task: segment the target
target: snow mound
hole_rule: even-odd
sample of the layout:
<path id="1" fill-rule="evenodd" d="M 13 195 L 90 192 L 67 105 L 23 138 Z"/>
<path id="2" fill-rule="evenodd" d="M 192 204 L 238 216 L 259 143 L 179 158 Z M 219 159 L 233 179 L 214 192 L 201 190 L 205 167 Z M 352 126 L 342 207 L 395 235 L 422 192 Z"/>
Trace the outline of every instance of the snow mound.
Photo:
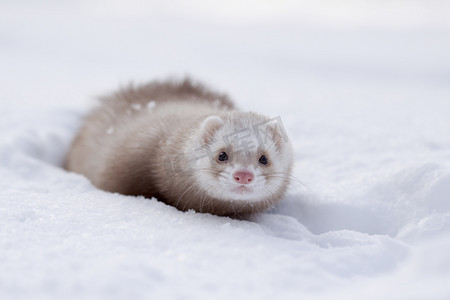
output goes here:
<path id="1" fill-rule="evenodd" d="M 208 297 L 220 295 L 225 299 L 240 294 L 262 299 L 282 296 L 293 298 L 300 294 L 326 299 L 333 294 L 343 298 L 360 296 L 365 298 L 420 299 L 433 293 L 433 299 L 443 299 L 449 295 L 450 289 L 444 281 L 450 274 L 450 266 L 448 258 L 450 230 L 450 171 L 448 164 L 422 163 L 367 180 L 363 188 L 339 193 L 335 187 L 313 190 L 295 182 L 285 200 L 268 212 L 240 220 L 190 212 L 183 213 L 156 200 L 113 194 L 96 189 L 82 176 L 64 171 L 60 167 L 72 139 L 81 122 L 83 112 L 72 109 L 31 111 L 9 110 L 3 112 L 0 124 L 0 160 L 1 164 L 0 257 L 3 265 L 0 274 L 0 298 L 78 298 L 86 296 L 105 299 L 161 297 Z M 340 183 L 344 187 L 360 183 L 355 172 L 352 183 Z M 415 285 L 422 287 L 412 291 L 399 287 Z M 341 196 L 327 198 L 331 190 Z"/>

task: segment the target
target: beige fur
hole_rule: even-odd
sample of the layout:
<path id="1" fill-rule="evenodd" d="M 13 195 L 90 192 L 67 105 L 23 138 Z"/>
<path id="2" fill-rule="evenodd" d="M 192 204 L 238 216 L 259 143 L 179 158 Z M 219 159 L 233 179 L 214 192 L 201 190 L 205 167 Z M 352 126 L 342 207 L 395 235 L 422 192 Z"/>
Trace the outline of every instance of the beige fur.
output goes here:
<path id="1" fill-rule="evenodd" d="M 219 215 L 246 214 L 263 210 L 279 200 L 285 192 L 291 170 L 292 158 L 289 145 L 285 145 L 273 131 L 268 146 L 261 145 L 253 152 L 238 152 L 231 146 L 221 145 L 218 141 L 221 136 L 240 128 L 248 128 L 259 122 L 265 122 L 269 118 L 253 113 L 238 112 L 226 95 L 211 91 L 200 84 L 187 79 L 180 82 L 175 81 L 153 82 L 136 88 L 130 87 L 100 100 L 100 104 L 86 119 L 84 125 L 75 139 L 67 157 L 66 166 L 67 170 L 82 174 L 91 180 L 94 185 L 102 189 L 127 195 L 142 195 L 146 197 L 154 197 L 176 207 L 181 210 L 193 209 L 200 212 L 207 212 Z M 220 176 L 226 176 L 226 168 L 236 164 L 252 166 L 260 175 L 261 181 L 269 184 L 263 197 L 242 201 L 225 193 L 211 193 L 217 180 L 223 180 Z M 218 162 L 215 158 L 224 149 L 234 157 L 228 164 Z M 258 158 L 264 153 L 271 156 L 271 163 L 266 166 L 258 165 Z M 198 152 L 210 153 L 207 157 L 198 158 Z M 285 163 L 279 166 L 277 160 L 281 160 Z"/>

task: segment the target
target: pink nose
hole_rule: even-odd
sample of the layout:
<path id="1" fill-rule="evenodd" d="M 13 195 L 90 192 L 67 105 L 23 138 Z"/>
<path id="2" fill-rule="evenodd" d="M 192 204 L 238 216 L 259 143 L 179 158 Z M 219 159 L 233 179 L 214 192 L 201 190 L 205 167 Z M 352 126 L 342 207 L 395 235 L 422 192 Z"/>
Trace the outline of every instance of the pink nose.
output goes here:
<path id="1" fill-rule="evenodd" d="M 233 176 L 234 176 L 235 181 L 241 184 L 248 184 L 252 181 L 254 177 L 253 173 L 245 171 L 237 171 L 239 172 L 235 172 Z"/>

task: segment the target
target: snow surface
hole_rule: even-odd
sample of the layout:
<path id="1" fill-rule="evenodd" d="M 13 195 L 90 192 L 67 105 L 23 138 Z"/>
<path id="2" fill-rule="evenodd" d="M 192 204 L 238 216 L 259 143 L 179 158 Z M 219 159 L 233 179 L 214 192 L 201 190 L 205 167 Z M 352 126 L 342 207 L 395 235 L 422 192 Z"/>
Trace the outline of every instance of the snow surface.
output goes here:
<path id="1" fill-rule="evenodd" d="M 28 2 L 7 0 L 0 2 L 0 299 L 131 299 L 188 298 L 393 299 L 450 299 L 450 26 L 448 1 L 338 1 L 282 1 L 274 7 L 272 1 L 233 1 L 222 4 L 202 1 L 157 3 L 133 1 Z M 141 82 L 160 76 L 189 73 L 229 93 L 243 109 L 281 116 L 296 151 L 295 180 L 285 200 L 269 211 L 243 220 L 179 211 L 155 200 L 111 194 L 94 188 L 84 177 L 64 171 L 61 167 L 64 156 L 94 97 L 131 81 Z"/>

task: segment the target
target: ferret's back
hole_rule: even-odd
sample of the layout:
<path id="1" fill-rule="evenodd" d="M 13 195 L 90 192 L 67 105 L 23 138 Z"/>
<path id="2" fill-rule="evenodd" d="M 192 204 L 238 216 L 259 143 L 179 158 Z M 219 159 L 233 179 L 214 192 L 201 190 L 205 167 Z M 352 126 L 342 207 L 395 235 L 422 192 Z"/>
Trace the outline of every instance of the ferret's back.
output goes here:
<path id="1" fill-rule="evenodd" d="M 174 101 L 201 101 L 208 102 L 226 109 L 233 109 L 234 105 L 226 94 L 216 92 L 211 90 L 205 86 L 186 77 L 184 80 L 179 81 L 175 80 L 155 81 L 142 85 L 136 87 L 131 85 L 116 92 L 111 95 L 100 98 L 102 104 L 111 108 L 118 112 L 124 112 L 131 108 L 136 108 L 148 106 L 150 102 L 157 104 L 161 102 Z"/>
<path id="2" fill-rule="evenodd" d="M 188 78 L 180 80 L 153 81 L 144 85 L 136 86 L 131 85 L 116 92 L 100 98 L 100 105 L 94 109 L 85 119 L 83 126 L 74 141 L 66 161 L 66 169 L 84 174 L 89 178 L 95 178 L 97 173 L 105 164 L 105 160 L 117 155 L 114 151 L 118 148 L 118 144 L 123 143 L 127 140 L 128 135 L 136 133 L 143 121 L 154 119 L 154 125 L 159 125 L 158 117 L 162 113 L 161 108 L 171 106 L 177 110 L 183 110 L 187 113 L 193 110 L 198 110 L 197 106 L 204 106 L 204 108 L 232 110 L 234 105 L 227 95 L 213 91 L 203 85 Z M 192 110 L 185 108 L 191 104 Z M 173 110 L 168 108 L 162 111 Z M 152 110 L 157 113 L 150 113 Z"/>

